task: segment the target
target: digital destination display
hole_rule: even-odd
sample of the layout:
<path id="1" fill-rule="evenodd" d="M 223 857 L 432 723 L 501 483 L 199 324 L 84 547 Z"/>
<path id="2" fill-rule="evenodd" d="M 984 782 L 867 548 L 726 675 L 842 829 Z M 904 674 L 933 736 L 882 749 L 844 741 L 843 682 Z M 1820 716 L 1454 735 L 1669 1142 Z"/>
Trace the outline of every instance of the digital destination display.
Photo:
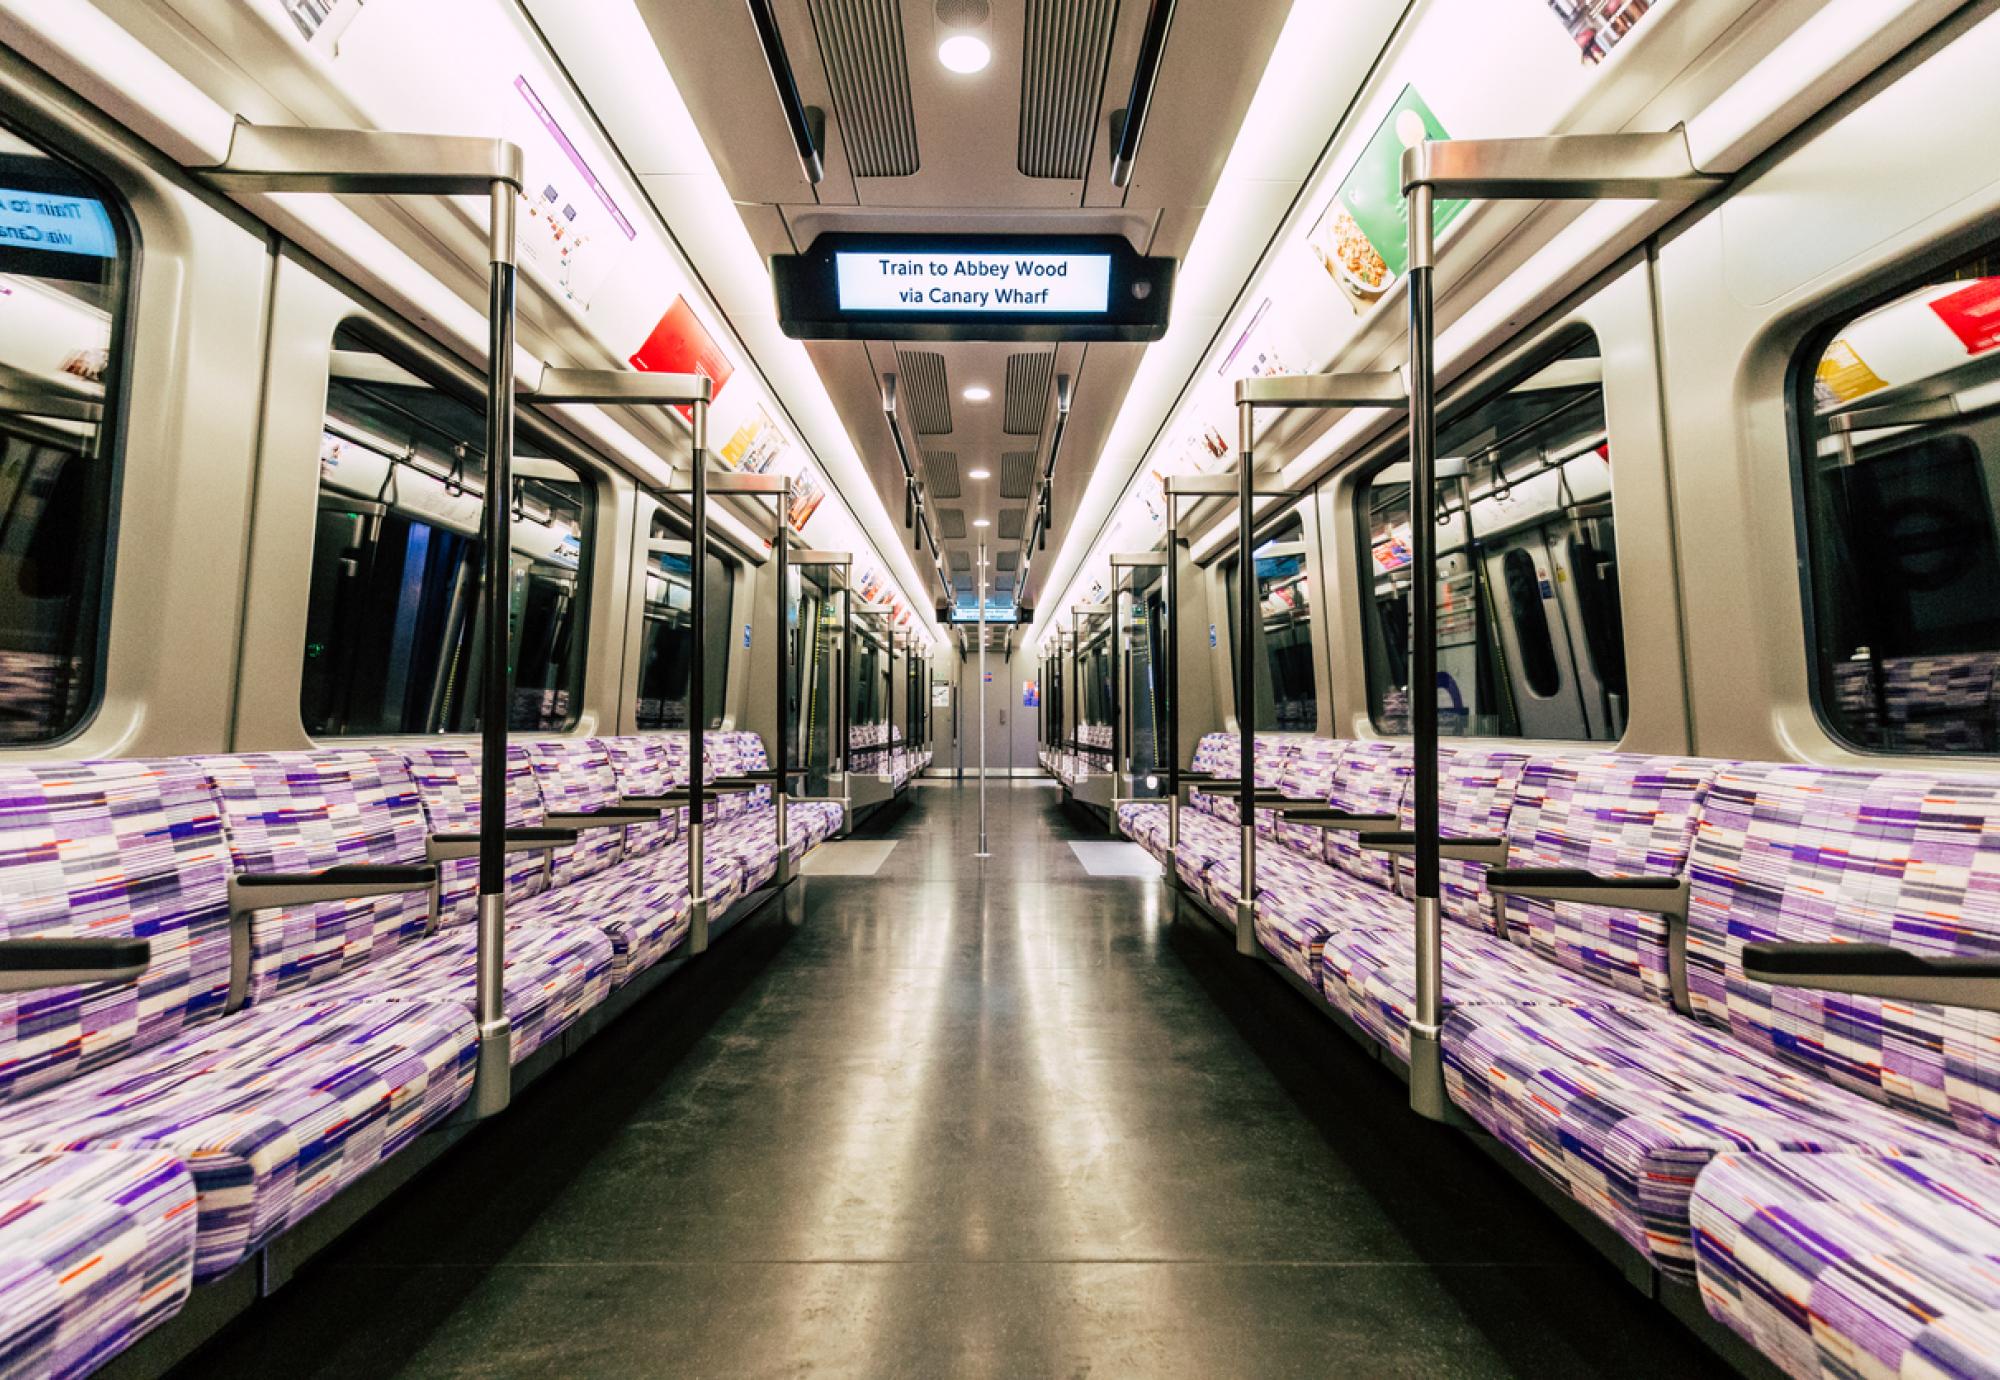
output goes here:
<path id="1" fill-rule="evenodd" d="M 841 311 L 1104 314 L 1110 306 L 1111 259 L 1108 254 L 992 253 L 939 253 L 878 251 L 834 253 L 838 305 Z"/>
<path id="2" fill-rule="evenodd" d="M 117 237 L 111 218 L 102 204 L 95 199 L 41 190 L 0 187 L 0 247 L 82 255 L 97 258 L 114 258 L 118 253 Z"/>
<path id="3" fill-rule="evenodd" d="M 1176 260 L 1140 255 L 1122 235 L 921 234 L 832 232 L 821 235 L 804 254 L 774 256 L 771 266 L 781 328 L 792 338 L 805 340 L 1156 341 L 1167 330 Z"/>

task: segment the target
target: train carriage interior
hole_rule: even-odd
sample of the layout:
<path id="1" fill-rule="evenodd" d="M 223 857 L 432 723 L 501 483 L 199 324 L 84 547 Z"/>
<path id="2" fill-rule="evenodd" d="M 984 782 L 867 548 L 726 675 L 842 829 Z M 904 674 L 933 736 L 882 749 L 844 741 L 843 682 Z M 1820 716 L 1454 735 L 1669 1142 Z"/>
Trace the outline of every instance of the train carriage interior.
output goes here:
<path id="1" fill-rule="evenodd" d="M 2000 1380 L 2000 85 L 1999 0 L 0 0 L 0 1377 L 618 1376 L 1659 1377 Z"/>

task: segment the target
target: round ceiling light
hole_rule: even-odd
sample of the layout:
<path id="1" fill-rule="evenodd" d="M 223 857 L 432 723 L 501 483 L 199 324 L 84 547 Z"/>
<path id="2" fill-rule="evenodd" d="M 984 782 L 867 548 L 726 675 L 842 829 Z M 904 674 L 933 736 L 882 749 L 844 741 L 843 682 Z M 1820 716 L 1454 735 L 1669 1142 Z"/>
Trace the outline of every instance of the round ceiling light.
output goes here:
<path id="1" fill-rule="evenodd" d="M 989 400 L 992 395 L 990 389 L 982 385 L 973 385 L 965 388 L 962 393 L 962 397 L 967 401 L 977 403 Z"/>
<path id="2" fill-rule="evenodd" d="M 983 468 L 977 468 L 968 471 L 968 477 L 974 481 L 990 479 L 990 471 Z"/>
<path id="3" fill-rule="evenodd" d="M 978 518 L 973 523 L 974 528 L 986 528 L 991 526 L 990 520 L 983 518 Z"/>
<path id="4" fill-rule="evenodd" d="M 991 59 L 991 49 L 987 41 L 975 33 L 947 33 L 939 43 L 937 52 L 941 64 L 954 73 L 967 75 L 979 72 L 987 67 Z"/>

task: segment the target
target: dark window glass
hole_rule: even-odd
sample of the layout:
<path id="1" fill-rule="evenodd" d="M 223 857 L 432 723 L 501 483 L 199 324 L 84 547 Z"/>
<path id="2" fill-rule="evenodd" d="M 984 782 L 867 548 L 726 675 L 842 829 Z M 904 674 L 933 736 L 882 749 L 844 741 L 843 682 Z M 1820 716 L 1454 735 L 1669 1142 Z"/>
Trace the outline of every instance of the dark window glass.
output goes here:
<path id="1" fill-rule="evenodd" d="M 677 519 L 655 513 L 646 561 L 646 585 L 636 723 L 641 730 L 688 729 L 689 723 L 692 646 L 693 570 L 688 528 Z M 736 563 L 710 546 L 706 559 L 705 593 L 706 649 L 703 681 L 706 728 L 721 728 L 725 715 Z"/>
<path id="2" fill-rule="evenodd" d="M 1440 731 L 1446 734 L 1606 741 L 1621 737 L 1628 714 L 1608 443 L 1596 340 L 1582 334 L 1519 380 L 1444 419 L 1439 432 L 1439 509 L 1426 517 L 1436 530 Z M 1386 733 L 1409 732 L 1410 592 L 1412 585 L 1408 464 L 1394 455 L 1372 475 L 1365 508 L 1366 661 L 1374 721 Z"/>
<path id="3" fill-rule="evenodd" d="M 1259 654 L 1254 656 L 1257 695 L 1256 730 L 1313 732 L 1317 725 L 1317 702 L 1311 638 L 1311 600 L 1302 522 L 1295 513 L 1280 520 L 1276 528 L 1262 535 L 1254 554 L 1260 620 L 1256 632 Z M 1239 564 L 1231 562 L 1225 573 L 1229 623 L 1233 646 L 1237 637 Z"/>
<path id="4" fill-rule="evenodd" d="M 70 166 L 0 129 L 0 302 L 9 326 L 0 347 L 0 745 L 47 742 L 80 726 L 99 696 L 101 638 L 111 537 L 110 515 L 117 447 L 112 425 L 121 378 L 118 366 L 131 253 L 122 215 L 101 187 Z"/>
<path id="5" fill-rule="evenodd" d="M 1800 397 L 1804 530 L 1817 700 L 1835 733 L 1863 748 L 1912 753 L 2000 751 L 2000 706 L 1996 706 L 1995 669 L 2000 666 L 2000 540 L 1995 491 L 2000 472 L 2000 336 L 1991 325 L 2000 306 L 2000 263 L 1990 257 L 1933 277 L 1921 288 L 1816 335 L 1802 361 Z"/>
<path id="6" fill-rule="evenodd" d="M 483 600 L 483 410 L 477 402 L 430 386 L 376 350 L 364 333 L 345 327 L 336 335 L 320 461 L 319 509 L 309 591 L 301 693 L 302 722 L 313 736 L 425 734 L 475 731 L 479 726 Z M 514 465 L 511 577 L 507 605 L 515 663 L 509 670 L 509 727 L 521 730 L 564 730 L 574 723 L 582 679 L 591 506 L 583 476 L 524 431 L 518 442 Z"/>

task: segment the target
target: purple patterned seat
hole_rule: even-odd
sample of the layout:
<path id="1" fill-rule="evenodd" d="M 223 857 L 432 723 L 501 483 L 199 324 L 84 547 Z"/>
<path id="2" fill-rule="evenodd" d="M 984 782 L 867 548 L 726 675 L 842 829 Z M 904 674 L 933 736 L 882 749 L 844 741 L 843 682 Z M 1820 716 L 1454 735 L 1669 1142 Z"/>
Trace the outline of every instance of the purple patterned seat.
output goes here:
<path id="1" fill-rule="evenodd" d="M 541 793 L 544 814 L 587 814 L 617 806 L 623 794 L 609 751 L 595 738 L 534 739 L 523 745 Z M 549 858 L 552 885 L 560 887 L 611 867 L 622 858 L 626 831 L 622 824 L 581 830 L 577 843 L 553 850 Z"/>
<path id="2" fill-rule="evenodd" d="M 233 869 L 240 873 L 310 871 L 349 863 L 421 864 L 429 828 L 413 778 L 399 755 L 387 751 L 333 750 L 195 759 L 217 794 Z M 366 899 L 260 910 L 251 914 L 251 1003 L 297 994 L 322 1002 L 410 998 L 475 1006 L 477 930 L 461 922 L 425 938 L 430 925 L 430 893 L 414 891 Z M 530 902 L 510 908 L 504 989 L 514 1033 L 512 1055 L 517 1063 L 609 994 L 614 957 L 612 941 L 582 926 L 551 930 L 524 921 Z"/>
<path id="3" fill-rule="evenodd" d="M 676 781 L 666 739 L 656 734 L 610 736 L 601 740 L 610 758 L 622 797 L 657 797 L 686 785 L 684 769 Z M 658 820 L 631 824 L 625 830 L 623 857 L 636 858 L 666 846 L 678 838 L 681 811 L 669 810 Z"/>
<path id="4" fill-rule="evenodd" d="M 478 744 L 455 742 L 396 747 L 415 784 L 429 830 L 432 834 L 476 834 L 480 821 L 479 785 L 480 773 Z M 447 859 L 439 864 L 440 923 L 446 926 L 470 922 L 476 917 L 479 861 L 475 858 Z M 506 790 L 508 828 L 538 826 L 542 816 L 542 798 L 525 750 L 510 743 L 507 754 Z M 506 859 L 507 895 L 510 905 L 544 890 L 549 882 L 549 853 L 539 851 L 508 854 Z"/>
<path id="5" fill-rule="evenodd" d="M 197 1191 L 185 1164 L 170 1152 L 0 1153 L 0 1375 L 74 1378 L 88 1374 L 179 1310 L 192 1289 Z"/>
<path id="6" fill-rule="evenodd" d="M 1282 764 L 1276 789 L 1288 798 L 1305 801 L 1332 802 L 1338 770 L 1350 745 L 1339 740 L 1315 737 L 1301 741 L 1295 750 Z M 1324 840 L 1321 831 L 1297 824 L 1289 824 L 1273 811 L 1260 811 L 1256 812 L 1259 834 L 1306 856 L 1324 858 Z"/>
<path id="7" fill-rule="evenodd" d="M 1439 821 L 1441 837 L 1461 839 L 1507 838 L 1516 792 L 1529 759 L 1526 753 L 1515 749 L 1492 749 L 1464 746 L 1443 746 L 1439 753 Z M 1498 928 L 1491 897 L 1485 887 L 1486 864 L 1447 858 L 1440 862 L 1440 898 L 1443 915 L 1460 923 L 1496 932 Z M 1395 859 L 1400 891 L 1407 896 L 1414 895 L 1414 860 L 1407 854 Z M 1414 793 L 1406 791 L 1400 812 L 1403 828 L 1414 823 Z"/>
<path id="8" fill-rule="evenodd" d="M 2000 1168 L 1966 1157 L 1889 1158 L 1870 1155 L 1730 1155 L 1715 1158 L 1697 1180 L 1692 1212 L 1700 1289 L 1707 1307 L 1794 1377 L 1885 1376 L 1990 1377 L 2000 1374 Z"/>
<path id="9" fill-rule="evenodd" d="M 1454 1007 L 1443 1030 L 1448 1082 L 1455 1100 L 1669 1271 L 1686 1274 L 1694 1265 L 1687 1202 L 1697 1175 L 1719 1153 L 1845 1150 L 1994 1157 L 2000 1122 L 2000 1015 L 1773 986 L 1749 979 L 1741 968 L 1744 942 L 1884 941 L 1927 954 L 1990 954 L 2000 947 L 2000 784 L 1987 779 L 1743 764 L 1720 769 L 1704 801 L 1688 861 L 1692 884 L 1687 950 L 1694 1020 L 1662 1007 Z M 1583 961 L 1582 971 L 1618 977 L 1626 967 Z"/>
<path id="10" fill-rule="evenodd" d="M 1117 819 L 1120 831 L 1128 838 L 1144 847 L 1155 859 L 1165 865 L 1171 861 L 1167 843 L 1170 825 L 1168 804 L 1164 801 L 1146 800 L 1120 802 L 1117 808 Z"/>

